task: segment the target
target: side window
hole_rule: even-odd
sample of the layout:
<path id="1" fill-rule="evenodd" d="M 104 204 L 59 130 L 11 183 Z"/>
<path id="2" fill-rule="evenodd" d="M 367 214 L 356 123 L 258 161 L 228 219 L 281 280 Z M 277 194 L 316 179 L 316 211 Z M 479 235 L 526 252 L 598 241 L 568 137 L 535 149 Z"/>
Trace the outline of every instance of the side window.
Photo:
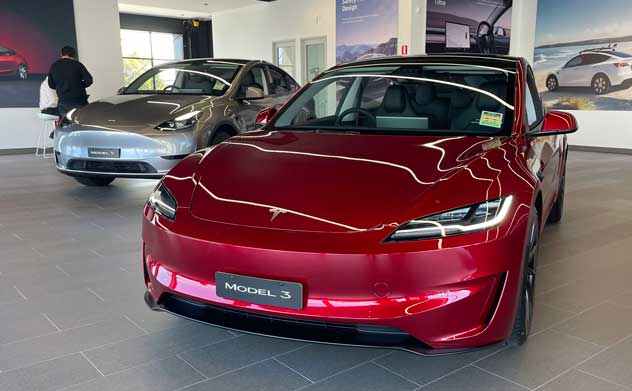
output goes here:
<path id="1" fill-rule="evenodd" d="M 260 89 L 264 91 L 264 95 L 269 95 L 269 93 L 264 70 L 265 69 L 261 66 L 258 65 L 253 67 L 246 73 L 241 82 L 240 89 L 240 95 L 245 95 L 248 88 L 253 87 Z"/>
<path id="2" fill-rule="evenodd" d="M 271 84 L 270 88 L 271 92 L 270 93 L 274 95 L 279 95 L 288 94 L 295 91 L 298 87 L 296 83 L 287 75 L 283 72 L 273 67 L 268 67 L 270 76 Z"/>
<path id="3" fill-rule="evenodd" d="M 541 100 L 538 93 L 534 76 L 531 67 L 528 67 L 527 74 L 527 84 L 525 101 L 526 103 L 526 116 L 528 127 L 532 128 L 538 124 L 543 118 L 544 114 Z"/>
<path id="4" fill-rule="evenodd" d="M 575 57 L 566 63 L 565 68 L 574 67 L 582 64 L 582 56 L 577 56 Z"/>
<path id="5" fill-rule="evenodd" d="M 392 84 L 391 79 L 385 78 L 370 78 L 364 87 L 363 92 L 361 98 L 360 107 L 364 109 L 371 110 L 378 109 L 381 105 L 385 94 L 388 87 Z"/>

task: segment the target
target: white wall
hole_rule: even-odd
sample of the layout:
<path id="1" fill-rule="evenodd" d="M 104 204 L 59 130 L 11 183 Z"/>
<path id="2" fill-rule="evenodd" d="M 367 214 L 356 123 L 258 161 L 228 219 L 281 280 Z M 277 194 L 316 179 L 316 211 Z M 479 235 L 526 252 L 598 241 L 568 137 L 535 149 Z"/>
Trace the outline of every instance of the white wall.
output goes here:
<path id="1" fill-rule="evenodd" d="M 80 59 L 93 75 L 95 82 L 88 90 L 90 101 L 114 94 L 118 88 L 123 85 L 123 70 L 121 56 L 119 14 L 117 0 L 74 0 L 76 30 L 77 30 L 77 47 Z M 37 117 L 38 108 L 5 108 L 0 110 L 0 150 L 7 149 L 34 148 L 41 123 Z"/>

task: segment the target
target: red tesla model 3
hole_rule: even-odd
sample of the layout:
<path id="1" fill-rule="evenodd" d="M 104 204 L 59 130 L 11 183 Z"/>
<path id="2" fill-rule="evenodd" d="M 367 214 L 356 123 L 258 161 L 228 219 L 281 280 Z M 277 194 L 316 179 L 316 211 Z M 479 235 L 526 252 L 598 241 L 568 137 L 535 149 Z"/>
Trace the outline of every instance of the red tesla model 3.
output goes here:
<path id="1" fill-rule="evenodd" d="M 517 346 L 526 340 L 531 326 L 539 237 L 545 223 L 560 221 L 563 209 L 567 144 L 565 134 L 578 130 L 574 116 L 561 112 L 544 113 L 531 68 L 524 59 L 497 56 L 443 55 L 380 59 L 337 66 L 316 77 L 277 112 L 272 109 L 260 113 L 264 128 L 234 137 L 217 146 L 202 150 L 181 161 L 157 186 L 144 209 L 143 236 L 143 262 L 148 306 L 208 323 L 249 332 L 322 342 L 399 347 L 423 354 L 457 351 L 505 341 Z"/>
<path id="2" fill-rule="evenodd" d="M 6 47 L 0 46 L 0 76 L 12 76 L 22 80 L 28 79 L 28 65 L 25 59 L 14 51 Z"/>

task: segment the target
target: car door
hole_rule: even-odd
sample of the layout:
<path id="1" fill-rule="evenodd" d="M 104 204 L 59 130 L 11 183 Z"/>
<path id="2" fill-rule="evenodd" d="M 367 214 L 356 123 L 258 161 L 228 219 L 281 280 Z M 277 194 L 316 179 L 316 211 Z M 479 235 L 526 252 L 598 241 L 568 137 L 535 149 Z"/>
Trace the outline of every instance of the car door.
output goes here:
<path id="1" fill-rule="evenodd" d="M 7 48 L 0 46 L 0 74 L 7 74 L 17 72 L 17 67 L 14 52 Z"/>
<path id="2" fill-rule="evenodd" d="M 561 161 L 561 136 L 549 136 L 545 137 L 528 138 L 529 147 L 528 159 L 530 168 L 536 176 L 541 181 L 541 187 L 544 210 L 547 211 L 551 207 L 559 185 L 559 173 Z M 526 122 L 528 127 L 527 138 L 529 132 L 540 130 L 543 121 L 544 112 L 541 100 L 538 93 L 534 76 L 531 67 L 527 68 L 527 81 L 525 91 L 525 109 Z"/>
<path id="3" fill-rule="evenodd" d="M 610 59 L 610 57 L 606 55 L 597 53 L 591 53 L 585 55 L 582 66 L 580 68 L 581 72 L 578 72 L 578 76 L 577 85 L 584 87 L 590 87 L 594 76 L 601 71 L 608 71 L 602 68 L 602 64 Z M 617 68 L 611 67 L 615 70 Z"/>
<path id="4" fill-rule="evenodd" d="M 265 68 L 263 64 L 258 64 L 244 70 L 245 74 L 240 77 L 238 91 L 236 97 L 238 104 L 236 111 L 236 119 L 241 131 L 253 130 L 257 128 L 256 121 L 257 114 L 265 108 L 273 106 L 274 99 L 271 95 L 270 88 Z M 247 99 L 246 94 L 249 87 L 253 87 L 262 91 L 262 97 Z"/>
<path id="5" fill-rule="evenodd" d="M 576 86 L 578 75 L 583 59 L 583 55 L 578 55 L 567 62 L 557 74 L 558 82 L 560 86 Z"/>
<path id="6" fill-rule="evenodd" d="M 271 65 L 267 65 L 270 83 L 271 102 L 276 106 L 281 106 L 299 89 L 299 85 L 291 76 L 281 69 Z"/>

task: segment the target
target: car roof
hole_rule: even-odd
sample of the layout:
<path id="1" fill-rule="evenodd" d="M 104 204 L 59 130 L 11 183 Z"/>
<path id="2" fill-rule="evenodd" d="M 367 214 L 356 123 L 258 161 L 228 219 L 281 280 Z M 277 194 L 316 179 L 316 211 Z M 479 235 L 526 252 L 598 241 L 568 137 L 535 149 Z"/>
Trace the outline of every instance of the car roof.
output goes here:
<path id="1" fill-rule="evenodd" d="M 210 63 L 222 63 L 240 65 L 246 65 L 250 63 L 267 63 L 266 61 L 260 60 L 237 59 L 229 58 L 195 58 L 197 59 L 192 59 L 178 60 L 167 63 L 170 64 L 187 64 Z"/>
<path id="2" fill-rule="evenodd" d="M 477 65 L 490 66 L 504 69 L 515 70 L 518 62 L 526 62 L 523 58 L 501 55 L 487 55 L 460 53 L 417 55 L 411 56 L 395 56 L 383 57 L 341 64 L 337 65 L 325 72 L 325 73 L 337 70 L 354 67 L 363 66 L 418 64 L 444 62 L 467 65 Z"/>

